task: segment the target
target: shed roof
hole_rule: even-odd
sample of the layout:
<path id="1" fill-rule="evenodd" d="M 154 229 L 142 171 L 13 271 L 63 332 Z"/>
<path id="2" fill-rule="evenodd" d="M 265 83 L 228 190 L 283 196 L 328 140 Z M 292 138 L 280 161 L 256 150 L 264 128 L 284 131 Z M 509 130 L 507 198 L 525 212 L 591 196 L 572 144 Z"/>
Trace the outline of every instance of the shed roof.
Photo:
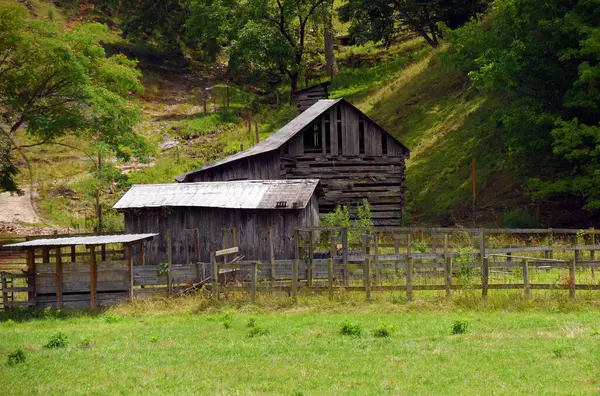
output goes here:
<path id="1" fill-rule="evenodd" d="M 152 207 L 201 207 L 239 209 L 302 209 L 306 207 L 319 184 L 319 180 L 305 179 L 301 180 L 266 180 L 244 181 L 209 182 L 134 185 L 112 208 L 119 209 L 145 208 Z"/>
<path id="2" fill-rule="evenodd" d="M 55 246 L 62 246 L 83 245 L 87 246 L 92 245 L 97 245 L 117 243 L 128 243 L 141 241 L 151 239 L 159 234 L 149 233 L 151 234 L 129 234 L 107 235 L 83 236 L 70 237 L 50 238 L 39 239 L 23 242 L 6 245 L 3 247 L 32 247 Z"/>
<path id="3" fill-rule="evenodd" d="M 350 103 L 341 97 L 340 99 L 322 99 L 318 101 L 269 137 L 250 148 L 209 164 L 197 169 L 175 177 L 176 181 L 185 183 L 187 176 L 242 159 L 270 152 L 280 148 L 288 141 L 298 133 L 308 126 L 318 117 L 330 108 L 340 102 L 343 102 L 357 110 L 373 123 L 376 123 Z M 409 150 L 406 146 L 399 142 L 407 151 Z M 384 130 L 384 132 L 396 139 L 395 137 Z"/>

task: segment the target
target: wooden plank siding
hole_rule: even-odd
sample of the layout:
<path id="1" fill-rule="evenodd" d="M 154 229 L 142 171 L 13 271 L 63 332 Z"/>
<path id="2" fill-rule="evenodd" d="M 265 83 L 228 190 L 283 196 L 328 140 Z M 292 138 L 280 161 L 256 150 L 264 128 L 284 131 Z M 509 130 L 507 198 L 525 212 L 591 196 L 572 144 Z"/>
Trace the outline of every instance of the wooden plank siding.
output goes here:
<path id="1" fill-rule="evenodd" d="M 167 229 L 171 230 L 172 246 L 172 259 L 174 263 L 187 264 L 187 260 L 196 258 L 195 243 L 185 235 L 185 229 L 198 229 L 200 242 L 200 261 L 210 262 L 210 252 L 222 249 L 222 228 L 235 227 L 240 254 L 251 260 L 262 260 L 268 257 L 268 245 L 261 239 L 259 230 L 265 230 L 272 226 L 274 237 L 274 252 L 277 259 L 292 257 L 294 246 L 293 240 L 294 228 L 301 225 L 318 226 L 318 199 L 314 195 L 306 208 L 295 210 L 288 209 L 284 210 L 252 210 L 209 208 L 173 207 L 161 209 L 153 208 L 129 210 L 125 211 L 125 229 L 129 232 L 137 232 L 143 229 L 160 234 L 153 241 L 147 242 L 144 251 L 144 262 L 148 265 L 155 265 L 167 261 Z"/>

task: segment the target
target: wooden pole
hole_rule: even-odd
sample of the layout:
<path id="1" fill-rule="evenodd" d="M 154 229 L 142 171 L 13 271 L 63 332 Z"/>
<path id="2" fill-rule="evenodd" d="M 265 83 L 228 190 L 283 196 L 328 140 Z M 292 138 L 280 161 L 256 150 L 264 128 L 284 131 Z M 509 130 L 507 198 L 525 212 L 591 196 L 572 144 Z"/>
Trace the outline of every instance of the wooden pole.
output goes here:
<path id="1" fill-rule="evenodd" d="M 328 270 L 328 287 L 329 299 L 333 301 L 333 259 L 329 258 L 327 262 Z"/>
<path id="2" fill-rule="evenodd" d="M 445 279 L 446 297 L 450 297 L 451 293 L 452 279 L 452 257 L 447 256 L 444 261 L 445 265 Z"/>
<path id="3" fill-rule="evenodd" d="M 396 259 L 394 263 L 394 267 L 395 273 L 397 276 L 399 273 L 399 257 L 398 259 L 399 253 L 399 239 L 394 236 L 394 253 L 396 257 Z"/>
<path id="4" fill-rule="evenodd" d="M 219 298 L 219 292 L 218 287 L 219 289 L 218 278 L 218 265 L 216 259 L 215 252 L 211 252 L 210 256 L 212 271 L 212 292 L 213 296 L 217 301 Z"/>
<path id="5" fill-rule="evenodd" d="M 330 257 L 333 258 L 335 257 L 337 252 L 336 245 L 336 239 L 337 239 L 335 235 L 331 235 L 330 238 Z"/>
<path id="6" fill-rule="evenodd" d="M 133 270 L 132 246 L 133 245 L 127 245 L 125 246 L 127 253 L 127 257 L 128 279 L 128 289 L 129 299 L 132 300 L 133 298 L 134 287 Z M 171 263 L 169 261 L 169 277 L 170 275 L 170 265 Z M 169 293 L 170 295 L 170 290 Z"/>
<path id="7" fill-rule="evenodd" d="M 97 308 L 97 266 L 96 261 L 95 246 L 89 246 L 90 258 L 90 304 L 92 308 Z"/>
<path id="8" fill-rule="evenodd" d="M 72 262 L 76 262 L 76 247 L 77 246 L 73 245 L 70 247 L 71 261 Z"/>
<path id="9" fill-rule="evenodd" d="M 406 290 L 407 298 L 410 302 L 413 298 L 413 284 L 412 280 L 413 274 L 413 268 L 414 266 L 412 254 L 407 257 L 407 262 L 406 283 Z"/>
<path id="10" fill-rule="evenodd" d="M 58 309 L 61 309 L 63 307 L 62 294 L 62 285 L 63 277 L 62 266 L 61 249 L 57 247 L 55 251 L 56 253 L 56 304 Z"/>
<path id="11" fill-rule="evenodd" d="M 575 272 L 576 264 L 575 260 L 573 260 L 569 262 L 569 297 L 574 303 L 575 301 L 576 285 L 576 274 Z"/>
<path id="12" fill-rule="evenodd" d="M 27 267 L 27 271 L 29 276 L 27 280 L 28 290 L 28 301 L 35 303 L 36 297 L 36 273 L 35 252 L 35 248 L 28 248 L 26 253 Z"/>
<path id="13" fill-rule="evenodd" d="M 529 273 L 528 259 L 524 259 L 522 262 L 523 273 L 524 291 L 525 297 L 528 298 L 530 297 Z"/>
<path id="14" fill-rule="evenodd" d="M 349 261 L 349 253 L 348 232 L 348 228 L 344 228 L 342 231 L 342 244 L 343 266 L 343 270 L 344 286 L 347 287 L 349 283 L 348 263 Z"/>
<path id="15" fill-rule="evenodd" d="M 298 280 L 298 259 L 294 259 L 292 262 L 292 301 L 294 304 L 297 303 Z"/>
<path id="16" fill-rule="evenodd" d="M 171 229 L 167 227 L 167 235 L 166 233 L 167 241 L 167 255 L 168 261 L 167 280 L 168 292 L 168 296 L 171 296 L 172 292 L 171 272 L 172 260 L 172 246 Z"/>
<path id="17" fill-rule="evenodd" d="M 483 261 L 486 255 L 486 251 L 485 236 L 483 229 L 482 228 L 479 232 L 479 246 L 480 256 L 480 260 L 483 266 Z"/>
<path id="18" fill-rule="evenodd" d="M 364 281 L 363 279 L 366 296 L 366 299 L 369 301 L 371 298 L 371 292 L 370 271 L 370 261 L 369 257 L 365 257 L 364 266 Z"/>
<path id="19" fill-rule="evenodd" d="M 375 270 L 375 285 L 378 286 L 380 285 L 380 279 L 379 258 L 379 246 L 378 239 L 379 233 L 375 231 L 374 236 L 374 246 L 375 254 L 374 258 Z"/>
<path id="20" fill-rule="evenodd" d="M 251 271 L 252 271 L 251 276 L 251 293 L 252 303 L 256 303 L 257 287 L 257 275 L 259 262 L 254 262 L 256 263 L 253 263 Z"/>
<path id="21" fill-rule="evenodd" d="M 9 304 L 8 301 L 8 295 L 7 288 L 8 284 L 7 283 L 6 274 L 4 273 L 0 273 L 0 277 L 2 289 L 2 293 L 3 307 L 5 310 L 7 309 Z"/>
<path id="22" fill-rule="evenodd" d="M 489 274 L 489 259 L 488 257 L 484 257 L 482 263 L 482 297 L 485 298 L 488 296 Z"/>

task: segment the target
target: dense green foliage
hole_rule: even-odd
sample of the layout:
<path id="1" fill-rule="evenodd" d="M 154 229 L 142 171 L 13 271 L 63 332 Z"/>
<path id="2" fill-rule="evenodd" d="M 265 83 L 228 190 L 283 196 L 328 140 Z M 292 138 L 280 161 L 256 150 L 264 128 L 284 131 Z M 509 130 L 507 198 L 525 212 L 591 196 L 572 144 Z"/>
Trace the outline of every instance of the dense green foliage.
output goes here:
<path id="1" fill-rule="evenodd" d="M 539 199 L 558 194 L 580 196 L 584 198 L 588 209 L 600 209 L 600 89 L 600 0 L 569 1 L 565 0 L 502 0 L 495 2 L 490 16 L 482 23 L 474 21 L 453 33 L 454 40 L 452 51 L 470 77 L 474 87 L 503 95 L 506 103 L 495 115 L 508 155 L 504 167 L 515 171 L 523 177 L 528 178 L 532 196 Z"/>
<path id="2" fill-rule="evenodd" d="M 140 119 L 140 110 L 131 95 L 141 91 L 142 87 L 138 80 L 140 73 L 136 70 L 134 62 L 119 54 L 108 57 L 100 43 L 108 28 L 98 24 L 83 24 L 67 28 L 52 22 L 32 19 L 25 7 L 2 2 L 0 6 L 0 130 L 2 137 L 0 151 L 0 165 L 3 170 L 0 189 L 15 190 L 14 178 L 15 173 L 11 167 L 13 151 L 19 149 L 14 139 L 18 129 L 26 128 L 28 138 L 38 144 L 51 143 L 64 136 L 74 135 L 93 142 L 100 148 L 108 151 L 120 158 L 143 157 L 147 152 L 145 141 L 131 129 Z"/>

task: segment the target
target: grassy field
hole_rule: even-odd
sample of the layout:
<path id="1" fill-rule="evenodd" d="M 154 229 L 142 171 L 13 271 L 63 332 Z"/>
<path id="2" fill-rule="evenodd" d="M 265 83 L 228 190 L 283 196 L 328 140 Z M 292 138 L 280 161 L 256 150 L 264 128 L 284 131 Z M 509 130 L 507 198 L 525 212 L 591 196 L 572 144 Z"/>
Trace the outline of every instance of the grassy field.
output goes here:
<path id="1" fill-rule="evenodd" d="M 115 394 L 119 393 L 152 394 L 282 394 L 503 393 L 592 393 L 600 389 L 597 366 L 600 362 L 600 312 L 590 299 L 572 306 L 565 301 L 526 301 L 514 296 L 507 295 L 486 303 L 466 295 L 454 301 L 433 300 L 394 304 L 383 300 L 369 304 L 363 302 L 329 303 L 317 297 L 301 300 L 298 307 L 261 301 L 257 307 L 241 302 L 218 307 L 202 297 L 129 304 L 101 313 L 78 313 L 72 316 L 47 312 L 35 319 L 0 315 L 0 353 L 3 358 L 0 383 L 11 394 Z M 23 363 L 8 365 L 6 355 L 20 347 L 27 357 Z M 51 337 L 60 332 L 66 336 L 67 345 L 62 348 L 45 348 Z M 344 323 L 359 326 L 361 335 L 346 335 L 341 332 Z M 451 334 L 456 321 L 466 322 L 468 326 L 464 334 Z M 357 327 L 345 326 L 349 332 Z"/>

